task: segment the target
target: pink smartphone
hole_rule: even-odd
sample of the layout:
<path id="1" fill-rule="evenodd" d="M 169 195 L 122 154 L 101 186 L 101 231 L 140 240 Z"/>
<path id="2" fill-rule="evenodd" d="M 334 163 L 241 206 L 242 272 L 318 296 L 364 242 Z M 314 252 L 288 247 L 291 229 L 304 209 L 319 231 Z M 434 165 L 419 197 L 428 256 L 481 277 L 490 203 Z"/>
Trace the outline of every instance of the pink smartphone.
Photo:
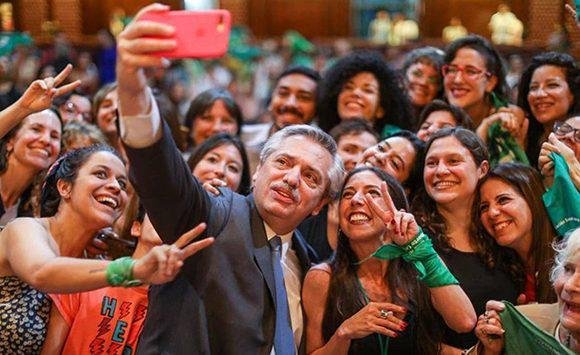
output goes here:
<path id="1" fill-rule="evenodd" d="M 151 12 L 144 14 L 141 20 L 146 20 L 168 24 L 176 28 L 175 37 L 177 41 L 177 47 L 174 51 L 168 52 L 160 52 L 155 54 L 163 57 L 172 58 L 214 58 L 223 56 L 227 50 L 228 46 L 231 23 L 231 19 L 229 11 L 225 10 L 210 10 L 206 11 L 181 11 Z"/>

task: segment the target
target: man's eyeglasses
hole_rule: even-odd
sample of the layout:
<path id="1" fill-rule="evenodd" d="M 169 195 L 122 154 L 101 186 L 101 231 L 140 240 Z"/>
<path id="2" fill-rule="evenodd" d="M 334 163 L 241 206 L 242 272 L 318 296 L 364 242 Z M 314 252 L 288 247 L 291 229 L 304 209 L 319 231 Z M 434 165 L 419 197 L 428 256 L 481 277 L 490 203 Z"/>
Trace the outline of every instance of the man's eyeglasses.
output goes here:
<path id="1" fill-rule="evenodd" d="M 562 137 L 568 135 L 569 133 L 573 133 L 573 138 L 576 143 L 580 143 L 580 129 L 575 128 L 568 124 L 563 122 L 556 122 L 553 127 L 553 131 L 556 135 L 557 136 Z"/>
<path id="2" fill-rule="evenodd" d="M 450 76 L 455 77 L 460 71 L 464 77 L 473 80 L 477 80 L 484 76 L 489 78 L 493 75 L 486 71 L 480 69 L 476 67 L 469 65 L 465 66 L 453 65 L 443 65 L 442 72 L 444 77 Z"/>

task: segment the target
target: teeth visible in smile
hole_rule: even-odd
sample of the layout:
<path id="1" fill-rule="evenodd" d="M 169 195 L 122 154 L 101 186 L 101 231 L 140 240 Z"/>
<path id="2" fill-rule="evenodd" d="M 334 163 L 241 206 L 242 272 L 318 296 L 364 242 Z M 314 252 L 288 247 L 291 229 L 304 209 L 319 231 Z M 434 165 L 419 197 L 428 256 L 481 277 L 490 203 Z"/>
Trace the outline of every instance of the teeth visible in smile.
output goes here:
<path id="1" fill-rule="evenodd" d="M 110 197 L 102 196 L 101 196 L 97 198 L 97 200 L 98 202 L 106 205 L 114 209 L 117 208 L 118 204 L 116 200 Z"/>
<path id="2" fill-rule="evenodd" d="M 445 188 L 453 186 L 457 183 L 449 181 L 448 181 L 440 181 L 434 184 L 436 185 L 433 185 L 437 188 Z"/>
<path id="3" fill-rule="evenodd" d="M 366 215 L 362 213 L 354 213 L 350 215 L 349 221 L 352 222 L 364 222 L 369 220 L 370 218 Z"/>
<path id="4" fill-rule="evenodd" d="M 493 227 L 496 232 L 498 232 L 506 228 L 512 222 L 508 221 L 505 221 L 501 222 L 496 224 L 495 223 Z"/>
<path id="5" fill-rule="evenodd" d="M 50 154 L 47 150 L 43 149 L 38 148 L 34 149 L 34 151 L 40 154 L 45 156 L 46 157 L 50 156 Z"/>

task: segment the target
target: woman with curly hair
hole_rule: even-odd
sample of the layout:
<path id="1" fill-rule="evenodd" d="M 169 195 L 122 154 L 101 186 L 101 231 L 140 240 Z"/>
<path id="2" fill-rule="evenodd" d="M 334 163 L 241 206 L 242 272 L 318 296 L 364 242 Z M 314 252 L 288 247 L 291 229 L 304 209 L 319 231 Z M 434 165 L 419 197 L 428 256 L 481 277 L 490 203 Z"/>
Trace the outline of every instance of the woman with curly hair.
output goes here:
<path id="1" fill-rule="evenodd" d="M 504 299 L 515 303 L 518 296 L 518 289 L 507 269 L 499 267 L 491 256 L 495 256 L 491 241 L 478 238 L 477 227 L 472 210 L 479 180 L 485 176 L 489 168 L 487 148 L 474 132 L 459 127 L 443 129 L 433 134 L 426 146 L 423 173 L 424 188 L 415 197 L 412 210 L 423 229 L 432 238 L 435 249 L 458 280 L 466 293 L 478 314 L 482 313 L 488 300 L 493 299 Z M 476 341 L 474 333 L 458 334 L 447 327 L 444 340 L 447 345 L 462 349 L 473 346 Z"/>
<path id="2" fill-rule="evenodd" d="M 474 212 L 481 224 L 481 237 L 493 239 L 498 245 L 504 247 L 501 254 L 505 254 L 506 261 L 515 272 L 520 290 L 524 295 L 525 299 L 520 297 L 519 303 L 552 303 L 556 301 L 556 297 L 549 280 L 549 271 L 555 255 L 551 246 L 557 235 L 552 225 L 542 201 L 542 195 L 545 191 L 541 177 L 534 168 L 520 164 L 512 163 L 505 163 L 497 166 L 488 173 L 480 182 L 477 196 L 474 205 Z"/>
<path id="3" fill-rule="evenodd" d="M 580 114 L 580 101 L 577 97 L 580 91 L 580 72 L 575 63 L 575 59 L 566 53 L 546 52 L 533 57 L 531 64 L 526 68 L 521 77 L 518 96 L 518 105 L 524 109 L 530 120 L 526 139 L 527 143 L 526 153 L 530 162 L 537 162 L 539 157 L 541 144 L 546 141 L 556 122 L 562 121 L 575 114 Z"/>
<path id="4" fill-rule="evenodd" d="M 320 85 L 319 106 L 319 127 L 328 132 L 342 120 L 358 117 L 364 118 L 371 122 L 378 133 L 382 132 L 386 125 L 392 125 L 404 129 L 413 129 L 415 124 L 413 120 L 408 99 L 399 84 L 400 81 L 397 74 L 384 60 L 378 52 L 363 51 L 350 54 L 338 60 L 333 66 L 329 68 Z"/>

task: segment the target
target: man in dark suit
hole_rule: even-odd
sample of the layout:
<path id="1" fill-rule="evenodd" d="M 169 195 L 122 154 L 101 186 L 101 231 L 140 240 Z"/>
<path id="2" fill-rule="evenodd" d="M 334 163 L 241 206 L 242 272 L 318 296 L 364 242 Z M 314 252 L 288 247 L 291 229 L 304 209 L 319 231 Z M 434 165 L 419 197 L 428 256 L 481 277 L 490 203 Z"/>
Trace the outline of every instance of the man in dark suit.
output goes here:
<path id="1" fill-rule="evenodd" d="M 338 191 L 343 171 L 333 139 L 317 128 L 301 125 L 286 128 L 272 136 L 265 146 L 254 179 L 255 188 L 252 195 L 245 197 L 224 189 L 217 198 L 206 193 L 199 182 L 193 178 L 171 138 L 167 125 L 163 124 L 146 82 L 142 67 L 155 67 L 165 64 L 160 58 L 149 55 L 153 51 L 175 48 L 175 42 L 169 39 L 151 40 L 142 37 L 169 37 L 173 30 L 165 25 L 137 21 L 130 24 L 119 37 L 117 68 L 121 135 L 126 147 L 136 188 L 156 229 L 166 242 L 172 242 L 185 231 L 200 222 L 208 223 L 207 234 L 217 236 L 214 245 L 186 261 L 181 276 L 174 282 L 152 290 L 146 326 L 139 347 L 139 353 L 279 354 L 291 354 L 301 349 L 303 324 L 300 295 L 302 279 L 309 265 L 306 243 L 294 229 L 306 216 L 318 213 L 329 197 Z M 145 11 L 167 10 L 166 6 L 157 4 L 146 7 Z"/>

